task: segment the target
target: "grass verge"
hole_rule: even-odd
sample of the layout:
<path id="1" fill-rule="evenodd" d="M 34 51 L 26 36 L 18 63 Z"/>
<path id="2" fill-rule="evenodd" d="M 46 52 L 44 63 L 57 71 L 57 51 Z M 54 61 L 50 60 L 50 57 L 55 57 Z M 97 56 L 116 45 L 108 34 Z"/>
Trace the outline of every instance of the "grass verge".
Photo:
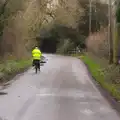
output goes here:
<path id="1" fill-rule="evenodd" d="M 24 71 L 25 70 L 31 65 L 31 59 L 27 59 L 29 60 L 8 60 L 4 62 L 1 62 L 0 65 L 0 82 L 1 84 L 7 82 L 8 81 L 17 74 Z"/>
<path id="2" fill-rule="evenodd" d="M 108 82 L 106 81 L 106 77 L 107 75 L 105 74 L 107 74 L 111 75 L 108 73 L 104 73 L 103 70 L 103 69 L 107 69 L 112 67 L 112 69 L 114 65 L 110 66 L 109 66 L 106 68 L 100 67 L 102 66 L 95 61 L 95 60 L 90 57 L 86 55 L 84 55 L 79 57 L 81 58 L 79 59 L 83 60 L 84 63 L 88 66 L 89 70 L 90 71 L 92 75 L 99 84 L 104 88 L 118 101 L 120 101 L 120 92 L 117 88 L 116 85 L 110 82 Z M 112 76 L 108 77 L 111 78 L 111 77 Z M 107 72 L 109 72 L 108 70 Z"/>

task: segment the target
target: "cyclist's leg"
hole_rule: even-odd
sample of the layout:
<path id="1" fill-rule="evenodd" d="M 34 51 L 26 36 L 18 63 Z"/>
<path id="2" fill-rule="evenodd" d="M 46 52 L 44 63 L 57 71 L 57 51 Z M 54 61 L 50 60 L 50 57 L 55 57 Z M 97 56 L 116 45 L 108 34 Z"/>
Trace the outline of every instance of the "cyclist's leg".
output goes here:
<path id="1" fill-rule="evenodd" d="M 38 64 L 39 68 L 38 66 L 39 70 L 40 72 L 40 60 L 39 59 Z"/>

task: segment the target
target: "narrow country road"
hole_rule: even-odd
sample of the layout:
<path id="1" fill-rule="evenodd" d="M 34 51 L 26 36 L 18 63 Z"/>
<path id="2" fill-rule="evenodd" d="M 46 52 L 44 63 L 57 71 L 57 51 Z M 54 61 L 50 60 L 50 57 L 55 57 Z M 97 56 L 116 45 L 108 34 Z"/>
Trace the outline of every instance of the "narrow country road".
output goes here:
<path id="1" fill-rule="evenodd" d="M 37 74 L 38 75 L 35 74 L 33 69 L 31 69 L 26 72 L 22 75 L 15 77 L 16 80 L 7 88 L 1 91 L 6 93 L 8 93 L 4 95 L 0 95 L 0 120 L 120 120 L 120 119 L 116 112 L 111 107 L 108 103 L 101 95 L 90 79 L 91 79 L 88 74 L 86 68 L 82 62 L 76 58 L 60 56 L 50 55 L 48 55 L 48 61 L 41 69 L 41 73 Z"/>

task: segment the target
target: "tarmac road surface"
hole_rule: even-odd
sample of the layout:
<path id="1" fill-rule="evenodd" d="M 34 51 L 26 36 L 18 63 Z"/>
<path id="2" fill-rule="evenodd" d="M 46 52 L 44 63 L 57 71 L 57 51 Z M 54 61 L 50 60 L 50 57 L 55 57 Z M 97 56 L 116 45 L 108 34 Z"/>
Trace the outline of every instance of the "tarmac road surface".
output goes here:
<path id="1" fill-rule="evenodd" d="M 0 120 L 120 120 L 119 116 L 118 115 L 114 109 L 112 109 L 108 102 L 105 99 L 100 93 L 92 82 L 91 77 L 89 77 L 88 73 L 86 68 L 82 62 L 76 58 L 70 57 L 66 57 L 58 55 L 54 55 L 50 54 L 52 55 L 46 55 L 48 59 L 48 62 L 43 65 L 40 73 L 36 74 L 33 68 L 30 69 L 26 72 L 25 73 L 15 77 L 11 85 L 5 89 L 0 91 Z"/>

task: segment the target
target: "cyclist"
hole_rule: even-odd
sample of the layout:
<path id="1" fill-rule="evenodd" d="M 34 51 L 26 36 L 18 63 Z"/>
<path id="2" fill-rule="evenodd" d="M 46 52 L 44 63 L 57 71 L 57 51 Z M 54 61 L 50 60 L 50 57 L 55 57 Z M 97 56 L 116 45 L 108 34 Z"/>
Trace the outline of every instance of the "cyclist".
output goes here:
<path id="1" fill-rule="evenodd" d="M 36 46 L 32 51 L 33 62 L 32 64 L 34 67 L 35 63 L 38 67 L 40 72 L 40 61 L 42 54 L 39 48 Z"/>

